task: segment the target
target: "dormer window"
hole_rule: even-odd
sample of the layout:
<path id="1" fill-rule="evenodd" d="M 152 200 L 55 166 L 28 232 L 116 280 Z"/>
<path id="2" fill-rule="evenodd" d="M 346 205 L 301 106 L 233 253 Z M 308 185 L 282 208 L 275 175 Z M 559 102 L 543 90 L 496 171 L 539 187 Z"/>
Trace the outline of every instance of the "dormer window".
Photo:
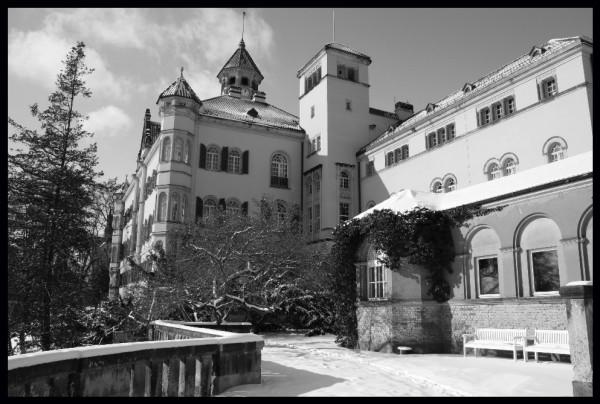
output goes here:
<path id="1" fill-rule="evenodd" d="M 436 106 L 436 104 L 432 103 L 428 103 L 426 107 L 426 110 L 428 113 L 433 112 Z"/>
<path id="2" fill-rule="evenodd" d="M 473 90 L 475 87 L 476 86 L 471 83 L 467 83 L 463 86 L 462 91 L 465 93 L 467 93 Z"/>
<path id="3" fill-rule="evenodd" d="M 258 117 L 259 114 L 258 113 L 255 108 L 250 108 L 252 109 L 248 110 L 247 114 L 252 117 L 254 118 Z"/>
<path id="4" fill-rule="evenodd" d="M 249 81 L 247 77 L 242 77 L 241 80 L 241 85 L 247 86 L 249 85 Z"/>

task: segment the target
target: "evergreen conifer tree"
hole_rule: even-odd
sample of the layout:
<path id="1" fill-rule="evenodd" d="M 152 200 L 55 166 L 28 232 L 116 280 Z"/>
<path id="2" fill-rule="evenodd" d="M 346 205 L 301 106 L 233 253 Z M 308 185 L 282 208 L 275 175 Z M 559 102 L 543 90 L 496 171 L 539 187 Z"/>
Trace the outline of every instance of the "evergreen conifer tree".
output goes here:
<path id="1" fill-rule="evenodd" d="M 39 337 L 43 350 L 72 345 L 69 335 L 76 331 L 69 330 L 85 279 L 78 260 L 87 247 L 89 230 L 97 178 L 103 174 L 97 171 L 96 143 L 83 147 L 82 142 L 93 135 L 82 128 L 84 116 L 75 109 L 76 101 L 92 96 L 83 79 L 94 70 L 87 67 L 85 61 L 84 42 L 78 42 L 69 52 L 57 77 L 56 90 L 49 95 L 49 107 L 41 111 L 36 103 L 30 107 L 32 115 L 40 122 L 41 131 L 29 129 L 9 118 L 9 123 L 16 131 L 9 137 L 15 144 L 8 157 L 9 253 L 9 289 L 16 295 L 21 309 L 14 312 L 27 312 L 27 317 L 21 316 L 11 323 L 28 324 L 32 328 L 26 331 Z"/>

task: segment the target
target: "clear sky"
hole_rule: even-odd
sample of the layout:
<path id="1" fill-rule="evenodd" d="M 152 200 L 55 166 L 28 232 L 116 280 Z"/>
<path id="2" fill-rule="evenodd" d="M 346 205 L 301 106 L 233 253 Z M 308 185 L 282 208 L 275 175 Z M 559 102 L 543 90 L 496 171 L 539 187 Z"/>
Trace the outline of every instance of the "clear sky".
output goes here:
<path id="1" fill-rule="evenodd" d="M 99 151 L 100 167 L 108 178 L 117 176 L 121 179 L 135 170 L 145 109 L 150 108 L 153 120 L 158 120 L 157 96 L 176 79 L 182 66 L 186 78 L 201 99 L 220 95 L 216 74 L 238 46 L 242 29 L 242 10 L 247 12 L 244 37 L 247 48 L 265 78 L 259 89 L 266 92 L 268 102 L 298 116 L 298 87 L 296 72 L 327 43 L 332 42 L 332 8 L 282 9 L 37 9 L 8 10 L 8 115 L 33 129 L 35 125 L 28 113 L 28 106 L 37 101 L 43 109 L 47 104 L 47 95 L 53 90 L 57 72 L 69 48 L 81 39 L 87 46 L 88 65 L 97 70 L 87 79 L 94 96 L 76 106 L 79 111 L 89 115 L 88 129 L 94 132 Z M 584 35 L 592 38 L 593 9 L 441 9 L 335 8 L 335 40 L 370 56 L 370 106 L 393 112 L 394 100 L 412 102 L 416 111 L 496 69 L 552 38 Z"/>

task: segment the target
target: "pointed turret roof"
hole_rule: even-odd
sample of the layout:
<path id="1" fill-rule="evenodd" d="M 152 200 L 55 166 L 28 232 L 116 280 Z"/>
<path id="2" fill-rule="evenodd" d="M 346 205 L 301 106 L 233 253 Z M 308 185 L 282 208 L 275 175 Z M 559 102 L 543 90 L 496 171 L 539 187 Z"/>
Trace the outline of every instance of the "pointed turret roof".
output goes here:
<path id="1" fill-rule="evenodd" d="M 216 77 L 219 77 L 224 70 L 232 68 L 234 69 L 239 68 L 249 68 L 255 71 L 259 75 L 262 81 L 264 77 L 254 62 L 248 51 L 245 48 L 245 44 L 242 38 L 239 44 L 238 48 L 225 64 Z"/>
<path id="2" fill-rule="evenodd" d="M 170 96 L 177 96 L 191 99 L 195 101 L 200 104 L 202 103 L 189 84 L 183 76 L 183 68 L 182 66 L 180 77 L 175 81 L 165 90 L 158 96 L 157 103 L 162 98 Z"/>

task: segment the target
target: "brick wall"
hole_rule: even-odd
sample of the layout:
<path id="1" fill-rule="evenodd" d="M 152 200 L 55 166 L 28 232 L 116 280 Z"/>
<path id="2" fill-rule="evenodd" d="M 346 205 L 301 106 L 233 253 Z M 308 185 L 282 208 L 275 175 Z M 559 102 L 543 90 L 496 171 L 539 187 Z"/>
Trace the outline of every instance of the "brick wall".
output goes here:
<path id="1" fill-rule="evenodd" d="M 545 298 L 457 300 L 441 303 L 430 301 L 408 301 L 360 302 L 357 312 L 359 343 L 361 349 L 390 352 L 395 346 L 409 346 L 417 353 L 442 352 L 462 353 L 462 334 L 473 332 L 475 328 L 528 328 L 528 334 L 533 335 L 534 328 L 547 329 L 567 329 L 567 323 L 565 303 L 559 298 Z"/>

